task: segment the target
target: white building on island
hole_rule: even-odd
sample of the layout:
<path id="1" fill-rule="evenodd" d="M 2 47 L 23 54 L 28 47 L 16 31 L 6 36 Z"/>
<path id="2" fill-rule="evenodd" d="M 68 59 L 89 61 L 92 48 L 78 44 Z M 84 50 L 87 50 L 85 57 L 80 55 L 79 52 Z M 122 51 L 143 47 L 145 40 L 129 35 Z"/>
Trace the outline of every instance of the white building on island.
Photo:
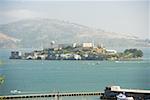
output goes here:
<path id="1" fill-rule="evenodd" d="M 95 45 L 92 43 L 84 43 L 83 42 L 82 47 L 87 48 L 91 48 Z"/>

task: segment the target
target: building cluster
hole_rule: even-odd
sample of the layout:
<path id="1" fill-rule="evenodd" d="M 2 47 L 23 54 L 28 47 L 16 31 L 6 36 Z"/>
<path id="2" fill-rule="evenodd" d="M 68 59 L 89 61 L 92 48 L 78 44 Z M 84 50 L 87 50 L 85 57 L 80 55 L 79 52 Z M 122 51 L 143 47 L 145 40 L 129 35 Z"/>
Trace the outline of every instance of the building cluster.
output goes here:
<path id="1" fill-rule="evenodd" d="M 72 45 L 62 44 L 60 44 L 56 46 L 55 47 L 53 43 L 50 48 L 48 48 L 41 50 L 37 51 L 37 50 L 30 52 L 21 53 L 18 51 L 12 51 L 11 54 L 10 58 L 13 59 L 24 59 L 29 60 L 27 59 L 40 60 L 104 60 L 113 59 L 117 59 L 117 55 L 116 57 L 117 51 L 113 50 L 108 50 L 100 45 L 94 45 L 94 43 L 84 43 L 80 44 L 74 43 Z"/>

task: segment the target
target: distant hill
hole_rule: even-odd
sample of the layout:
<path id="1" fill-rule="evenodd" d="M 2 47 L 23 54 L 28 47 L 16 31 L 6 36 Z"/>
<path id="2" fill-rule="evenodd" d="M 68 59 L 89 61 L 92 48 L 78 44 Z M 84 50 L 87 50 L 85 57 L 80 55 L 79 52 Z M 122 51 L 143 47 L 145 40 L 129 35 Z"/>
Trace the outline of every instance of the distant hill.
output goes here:
<path id="1" fill-rule="evenodd" d="M 0 48 L 9 48 L 7 47 L 12 48 L 16 48 L 17 46 L 17 42 L 18 44 L 20 40 L 15 38 L 2 33 L 0 33 Z"/>
<path id="2" fill-rule="evenodd" d="M 0 42 L 0 48 L 2 47 L 6 47 L 11 48 L 13 44 L 15 48 L 16 47 L 32 48 L 30 47 L 38 48 L 42 46 L 47 47 L 49 46 L 51 41 L 56 41 L 56 43 L 71 43 L 75 42 L 79 43 L 86 42 L 90 42 L 94 41 L 96 43 L 102 44 L 108 47 L 108 46 L 112 47 L 125 46 L 144 46 L 148 44 L 144 40 L 140 40 L 137 36 L 130 35 L 132 34 L 116 33 L 106 32 L 106 31 L 99 29 L 94 29 L 86 26 L 59 20 L 53 19 L 29 19 L 27 20 L 23 20 L 7 24 L 1 25 L 0 26 L 0 33 L 1 31 L 0 37 L 1 35 Z M 4 37 L 6 36 L 7 38 Z"/>

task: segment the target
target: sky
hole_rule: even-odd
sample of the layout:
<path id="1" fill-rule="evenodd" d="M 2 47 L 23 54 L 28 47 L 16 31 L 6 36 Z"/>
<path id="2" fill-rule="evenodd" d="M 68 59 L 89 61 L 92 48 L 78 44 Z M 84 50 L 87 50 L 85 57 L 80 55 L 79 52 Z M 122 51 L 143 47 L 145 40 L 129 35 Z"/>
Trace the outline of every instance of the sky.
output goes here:
<path id="1" fill-rule="evenodd" d="M 9 0 L 0 0 L 0 24 L 4 24 L 24 19 L 44 18 L 57 19 L 71 22 L 76 23 L 83 25 L 85 25 L 93 28 L 102 29 L 109 32 L 127 33 L 134 34 L 142 38 L 149 38 L 150 40 L 150 31 L 149 33 L 150 26 L 149 24 L 150 20 L 148 19 L 150 15 L 149 10 L 150 12 L 150 1 L 148 0 L 96 0 L 67 0 L 68 1 L 60 0 Z"/>

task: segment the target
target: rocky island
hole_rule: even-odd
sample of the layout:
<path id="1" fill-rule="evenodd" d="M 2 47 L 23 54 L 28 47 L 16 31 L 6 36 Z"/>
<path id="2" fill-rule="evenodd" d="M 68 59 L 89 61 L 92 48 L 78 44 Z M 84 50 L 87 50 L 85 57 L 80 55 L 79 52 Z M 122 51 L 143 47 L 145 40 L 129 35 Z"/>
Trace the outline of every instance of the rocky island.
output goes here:
<path id="1" fill-rule="evenodd" d="M 141 50 L 135 49 L 127 49 L 123 52 L 118 52 L 115 50 L 111 50 L 107 49 L 102 45 L 94 45 L 94 43 L 84 43 L 80 44 L 74 43 L 70 45 L 64 44 L 57 44 L 56 46 L 55 42 L 52 42 L 50 47 L 41 50 L 37 50 L 30 52 L 24 52 L 24 53 L 17 51 L 12 51 L 11 54 L 10 59 L 16 59 L 33 60 L 135 60 L 139 59 L 143 56 L 143 52 Z"/>

